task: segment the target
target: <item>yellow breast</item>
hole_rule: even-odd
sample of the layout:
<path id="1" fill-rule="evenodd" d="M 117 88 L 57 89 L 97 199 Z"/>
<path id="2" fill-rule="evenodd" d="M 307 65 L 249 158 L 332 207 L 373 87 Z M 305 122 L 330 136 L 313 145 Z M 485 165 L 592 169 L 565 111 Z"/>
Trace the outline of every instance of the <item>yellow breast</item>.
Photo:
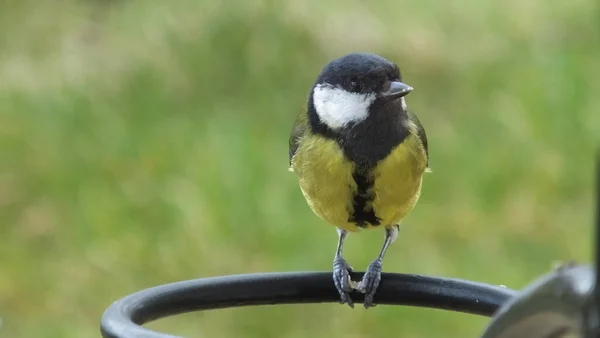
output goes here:
<path id="1" fill-rule="evenodd" d="M 354 165 L 345 159 L 341 150 L 335 141 L 318 136 L 304 138 L 292 159 L 292 168 L 299 178 L 299 183 L 303 194 L 314 213 L 331 224 L 343 228 L 352 228 L 348 221 L 352 203 L 353 195 L 357 188 L 352 176 Z"/>
<path id="2" fill-rule="evenodd" d="M 399 223 L 414 207 L 419 199 L 422 185 L 422 178 L 426 169 L 427 159 L 418 137 L 411 135 L 393 150 L 390 155 L 380 162 L 374 169 L 375 181 L 374 185 L 375 197 L 373 204 L 373 208 L 376 214 L 382 221 L 382 225 L 391 225 Z"/>
<path id="3" fill-rule="evenodd" d="M 357 190 L 357 186 L 353 178 L 354 164 L 344 157 L 343 152 L 335 141 L 314 135 L 307 136 L 302 141 L 292 160 L 292 168 L 299 178 L 299 183 L 303 194 L 314 213 L 334 226 L 350 231 L 356 231 L 361 229 L 356 225 L 348 221 L 353 211 L 353 197 Z M 410 135 L 373 169 L 374 183 L 373 187 L 374 197 L 370 204 L 381 222 L 380 227 L 396 224 L 409 212 L 413 209 L 420 196 L 422 177 L 426 167 L 426 154 L 417 136 Z"/>

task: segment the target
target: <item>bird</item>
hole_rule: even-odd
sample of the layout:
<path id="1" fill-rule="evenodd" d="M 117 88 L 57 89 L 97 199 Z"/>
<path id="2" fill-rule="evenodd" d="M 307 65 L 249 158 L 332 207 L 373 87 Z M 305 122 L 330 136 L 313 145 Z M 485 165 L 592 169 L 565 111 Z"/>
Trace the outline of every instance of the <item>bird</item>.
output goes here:
<path id="1" fill-rule="evenodd" d="M 389 246 L 397 239 L 401 221 L 413 210 L 421 195 L 424 173 L 430 172 L 428 143 L 425 129 L 414 112 L 408 110 L 405 96 L 413 91 L 413 87 L 403 82 L 400 69 L 396 64 L 379 55 L 363 52 L 352 52 L 332 60 L 323 67 L 309 92 L 305 107 L 297 116 L 289 137 L 289 171 L 296 173 L 300 189 L 309 207 L 318 217 L 336 228 L 338 236 L 337 245 L 333 262 L 333 282 L 339 294 L 340 302 L 354 308 L 354 303 L 349 294 L 355 290 L 364 294 L 364 309 L 375 306 L 374 296 L 381 280 L 383 260 Z M 384 242 L 380 252 L 369 265 L 360 281 L 351 280 L 352 268 L 343 256 L 344 242 L 350 233 L 356 233 L 368 229 L 381 229 L 385 231 Z"/>

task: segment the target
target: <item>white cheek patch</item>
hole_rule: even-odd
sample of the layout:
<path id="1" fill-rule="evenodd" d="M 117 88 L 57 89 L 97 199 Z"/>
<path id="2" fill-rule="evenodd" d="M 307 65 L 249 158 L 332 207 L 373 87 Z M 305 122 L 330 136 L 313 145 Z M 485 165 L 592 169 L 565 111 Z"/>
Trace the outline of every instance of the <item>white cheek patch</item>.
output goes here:
<path id="1" fill-rule="evenodd" d="M 339 129 L 351 123 L 355 123 L 360 122 L 366 119 L 369 113 L 368 109 L 375 99 L 375 94 L 365 94 L 349 92 L 341 88 L 333 87 L 325 85 L 317 85 L 313 92 L 313 103 L 320 120 L 332 129 Z"/>
<path id="2" fill-rule="evenodd" d="M 401 102 L 401 106 L 404 111 L 406 111 L 407 107 L 406 101 L 404 97 L 402 97 L 400 98 Z"/>

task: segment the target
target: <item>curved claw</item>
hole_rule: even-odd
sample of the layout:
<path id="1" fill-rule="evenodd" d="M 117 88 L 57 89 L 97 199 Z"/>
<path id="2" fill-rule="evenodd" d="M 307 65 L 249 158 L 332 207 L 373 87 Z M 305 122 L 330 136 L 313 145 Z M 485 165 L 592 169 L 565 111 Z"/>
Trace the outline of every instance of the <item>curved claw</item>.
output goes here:
<path id="1" fill-rule="evenodd" d="M 358 290 L 363 293 L 365 293 L 364 307 L 367 309 L 371 307 L 377 306 L 373 303 L 373 299 L 378 287 L 381 280 L 382 264 L 382 259 L 375 259 L 369 266 L 360 283 L 359 282 Z"/>
<path id="2" fill-rule="evenodd" d="M 354 308 L 354 304 L 351 298 L 349 293 L 353 291 L 352 284 L 350 272 L 352 272 L 352 268 L 343 258 L 339 257 L 334 259 L 333 268 L 333 278 L 335 286 L 338 291 L 340 295 L 340 303 L 342 304 L 346 303 L 352 308 Z"/>

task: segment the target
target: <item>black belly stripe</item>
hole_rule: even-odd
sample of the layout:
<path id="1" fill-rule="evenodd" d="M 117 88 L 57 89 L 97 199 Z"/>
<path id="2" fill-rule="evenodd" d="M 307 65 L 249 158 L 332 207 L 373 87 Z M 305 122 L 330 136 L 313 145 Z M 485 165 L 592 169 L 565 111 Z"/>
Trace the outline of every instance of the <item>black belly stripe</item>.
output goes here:
<path id="1" fill-rule="evenodd" d="M 374 183 L 372 178 L 365 174 L 355 171 L 353 174 L 353 178 L 357 185 L 357 190 L 353 198 L 353 210 L 348 221 L 357 225 L 358 226 L 363 228 L 369 225 L 376 226 L 381 224 L 381 220 L 376 215 L 372 205 L 374 199 L 373 188 Z"/>

